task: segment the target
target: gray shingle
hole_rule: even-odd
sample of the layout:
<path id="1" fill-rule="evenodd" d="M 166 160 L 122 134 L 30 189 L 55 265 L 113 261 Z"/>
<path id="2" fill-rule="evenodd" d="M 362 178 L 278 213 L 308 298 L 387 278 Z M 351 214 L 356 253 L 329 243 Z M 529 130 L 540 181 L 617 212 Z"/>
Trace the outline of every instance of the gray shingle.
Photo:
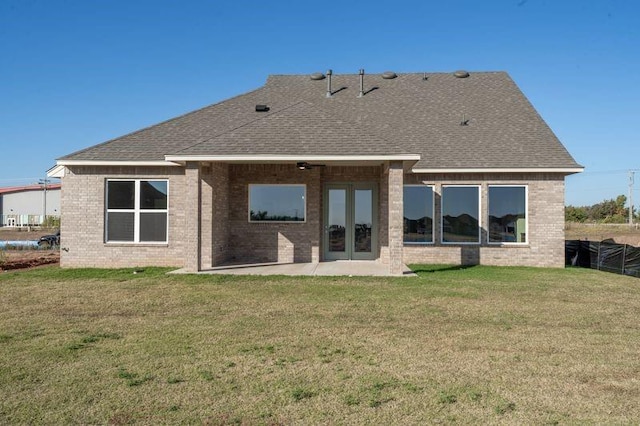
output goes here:
<path id="1" fill-rule="evenodd" d="M 222 155 L 237 154 L 242 155 L 273 154 L 276 146 L 283 153 L 315 155 L 333 155 L 337 154 L 352 155 L 402 153 L 402 147 L 368 132 L 359 125 L 330 115 L 305 101 L 300 102 L 269 114 L 259 115 L 257 119 L 225 133 L 176 153 L 182 155 L 209 155 L 213 153 Z"/>
<path id="2" fill-rule="evenodd" d="M 277 154 L 297 155 L 420 154 L 422 158 L 414 167 L 434 169 L 461 168 L 580 168 L 507 74 L 503 72 L 472 72 L 468 78 L 457 78 L 449 73 L 429 74 L 425 81 L 422 74 L 399 74 L 396 79 L 386 80 L 377 75 L 365 75 L 365 96 L 358 98 L 359 86 L 358 75 L 334 75 L 332 80 L 333 96 L 326 99 L 326 80 L 314 81 L 305 75 L 283 76 L 270 76 L 265 86 L 254 91 L 64 157 L 63 160 L 163 160 L 165 155 L 200 155 Z M 268 104 L 269 112 L 255 112 L 255 104 Z M 466 126 L 459 125 L 463 119 L 469 120 Z"/>

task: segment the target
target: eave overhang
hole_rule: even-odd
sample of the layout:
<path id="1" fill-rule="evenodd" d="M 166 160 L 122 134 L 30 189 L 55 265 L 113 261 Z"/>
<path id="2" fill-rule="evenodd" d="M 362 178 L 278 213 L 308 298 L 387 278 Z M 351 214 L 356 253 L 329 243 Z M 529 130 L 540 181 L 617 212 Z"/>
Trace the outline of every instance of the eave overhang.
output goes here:
<path id="1" fill-rule="evenodd" d="M 125 161 L 109 160 L 58 160 L 56 163 L 57 166 L 179 166 L 180 164 L 164 160 L 146 161 L 133 161 L 129 160 Z"/>
<path id="2" fill-rule="evenodd" d="M 60 178 L 64 177 L 64 170 L 65 166 L 59 165 L 57 164 L 51 168 L 46 172 L 46 176 L 49 178 Z"/>
<path id="3" fill-rule="evenodd" d="M 132 166 L 149 167 L 160 166 L 164 167 L 169 166 L 181 166 L 181 164 L 162 160 L 150 161 L 118 161 L 110 160 L 106 161 L 104 160 L 58 160 L 55 166 L 47 171 L 47 177 L 55 177 L 60 178 L 64 176 L 64 169 L 68 166 Z"/>
<path id="4" fill-rule="evenodd" d="M 417 162 L 422 157 L 418 154 L 401 154 L 379 155 L 275 155 L 166 155 L 165 160 L 176 163 L 197 162 L 222 162 L 227 163 L 258 164 L 295 163 L 303 161 L 310 162 L 321 162 L 329 164 L 381 163 L 389 161 L 404 161 Z"/>
<path id="5" fill-rule="evenodd" d="M 449 174 L 454 173 L 468 174 L 477 173 L 559 173 L 567 175 L 569 174 L 580 173 L 584 171 L 584 167 L 560 167 L 556 168 L 413 168 L 410 172 L 418 174 L 440 174 L 445 173 Z"/>
<path id="6" fill-rule="evenodd" d="M 62 177 L 64 173 L 64 168 L 68 166 L 137 166 L 142 167 L 165 166 L 182 166 L 187 162 L 217 162 L 247 164 L 269 164 L 307 162 L 321 162 L 332 165 L 370 164 L 374 163 L 378 164 L 390 161 L 401 161 L 408 162 L 405 167 L 409 166 L 407 170 L 415 174 L 445 174 L 457 173 L 462 174 L 485 173 L 558 173 L 567 175 L 583 172 L 585 167 L 512 168 L 410 168 L 411 163 L 415 164 L 422 157 L 418 154 L 392 154 L 388 155 L 166 155 L 165 160 L 145 161 L 65 160 L 58 160 L 55 166 L 47 171 L 47 177 Z"/>

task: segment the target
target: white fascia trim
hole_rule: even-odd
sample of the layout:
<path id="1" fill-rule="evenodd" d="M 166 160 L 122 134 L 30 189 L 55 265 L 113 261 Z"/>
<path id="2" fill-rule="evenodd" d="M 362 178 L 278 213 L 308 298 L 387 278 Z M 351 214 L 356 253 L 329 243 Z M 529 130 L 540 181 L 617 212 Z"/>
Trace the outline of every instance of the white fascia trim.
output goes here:
<path id="1" fill-rule="evenodd" d="M 64 171 L 65 167 L 61 165 L 57 165 L 55 166 L 54 166 L 48 170 L 47 171 L 46 176 L 52 178 L 60 178 L 64 177 Z"/>
<path id="2" fill-rule="evenodd" d="M 546 172 L 551 173 L 579 173 L 584 171 L 584 167 L 580 167 L 578 168 L 476 168 L 478 169 L 465 168 L 455 169 L 457 168 L 437 169 L 426 169 L 416 168 L 412 169 L 412 173 L 542 173 Z"/>
<path id="3" fill-rule="evenodd" d="M 416 161 L 420 160 L 421 156 L 417 154 L 398 154 L 396 155 L 166 155 L 165 160 L 174 162 L 197 161 L 228 162 L 275 162 L 322 161 L 391 161 L 395 160 L 400 161 Z"/>
<path id="4" fill-rule="evenodd" d="M 180 166 L 180 164 L 167 161 L 160 160 L 154 161 L 133 161 L 89 160 L 57 160 L 57 166 Z"/>

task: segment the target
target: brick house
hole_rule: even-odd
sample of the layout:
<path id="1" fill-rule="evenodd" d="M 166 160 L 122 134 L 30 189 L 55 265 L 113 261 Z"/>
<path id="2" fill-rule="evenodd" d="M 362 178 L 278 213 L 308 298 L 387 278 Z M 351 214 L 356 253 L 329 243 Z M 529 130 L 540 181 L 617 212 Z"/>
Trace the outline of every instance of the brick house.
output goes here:
<path id="1" fill-rule="evenodd" d="M 316 262 L 335 260 L 371 260 L 387 264 L 391 274 L 400 274 L 405 263 L 434 263 L 543 266 L 564 266 L 564 177 L 582 170 L 505 72 L 378 74 L 365 75 L 362 69 L 359 74 L 343 75 L 323 74 L 270 76 L 264 86 L 250 92 L 60 158 L 48 174 L 62 178 L 62 267 L 121 267 L 151 265 L 182 267 L 193 272 L 231 263 Z"/>

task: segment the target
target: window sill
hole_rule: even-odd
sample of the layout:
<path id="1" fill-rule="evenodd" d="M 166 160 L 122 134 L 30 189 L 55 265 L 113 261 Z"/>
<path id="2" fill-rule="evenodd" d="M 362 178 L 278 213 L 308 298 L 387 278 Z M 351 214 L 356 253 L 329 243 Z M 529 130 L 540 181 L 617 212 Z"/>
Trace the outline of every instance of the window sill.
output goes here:
<path id="1" fill-rule="evenodd" d="M 251 221 L 251 220 L 247 222 L 250 224 L 263 224 L 261 225 L 268 224 L 305 224 L 308 222 L 304 221 Z"/>
<path id="2" fill-rule="evenodd" d="M 479 242 L 440 242 L 441 247 L 442 246 L 476 246 L 481 247 L 483 243 Z"/>
<path id="3" fill-rule="evenodd" d="M 157 243 L 147 242 L 142 242 L 138 243 L 132 242 L 106 242 L 103 246 L 110 247 L 167 247 L 169 246 L 168 242 L 161 242 Z"/>
<path id="4" fill-rule="evenodd" d="M 485 244 L 479 243 L 458 243 L 448 242 L 444 243 L 442 242 L 437 244 L 432 242 L 428 243 L 410 243 L 404 242 L 402 247 L 436 247 L 434 248 L 443 247 L 449 247 L 474 246 L 480 248 L 529 248 L 531 247 L 529 243 L 489 243 Z"/>

